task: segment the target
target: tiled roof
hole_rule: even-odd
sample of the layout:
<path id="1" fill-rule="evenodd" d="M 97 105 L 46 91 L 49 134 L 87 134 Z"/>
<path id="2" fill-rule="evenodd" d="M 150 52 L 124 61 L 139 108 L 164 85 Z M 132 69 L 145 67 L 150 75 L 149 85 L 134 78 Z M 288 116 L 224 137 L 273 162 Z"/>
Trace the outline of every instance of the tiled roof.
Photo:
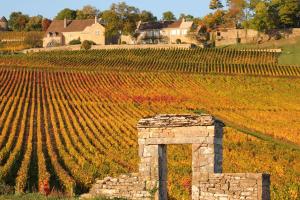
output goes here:
<path id="1" fill-rule="evenodd" d="M 146 30 L 159 29 L 165 28 L 169 25 L 173 23 L 173 21 L 159 21 L 157 22 L 144 22 L 139 25 L 138 30 L 142 31 Z"/>
<path id="2" fill-rule="evenodd" d="M 176 21 L 168 26 L 167 28 L 180 28 L 180 26 L 182 22 L 181 20 L 177 21 Z"/>
<path id="3" fill-rule="evenodd" d="M 177 28 L 186 29 L 190 29 L 192 27 L 193 23 L 192 21 L 191 21 L 180 20 L 176 21 L 168 26 L 167 28 Z"/>
<path id="4" fill-rule="evenodd" d="M 95 23 L 95 19 L 88 19 L 86 20 L 67 20 L 67 26 L 65 29 L 64 24 L 64 20 L 53 20 L 48 29 L 47 28 L 47 32 L 55 32 L 59 33 L 64 32 L 79 32 L 83 31 L 86 27 L 93 25 Z"/>

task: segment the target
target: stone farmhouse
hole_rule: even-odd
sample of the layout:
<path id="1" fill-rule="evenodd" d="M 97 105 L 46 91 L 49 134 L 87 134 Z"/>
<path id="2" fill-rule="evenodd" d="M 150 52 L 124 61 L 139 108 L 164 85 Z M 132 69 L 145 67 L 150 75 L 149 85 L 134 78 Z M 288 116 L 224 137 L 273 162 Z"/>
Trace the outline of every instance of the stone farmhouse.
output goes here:
<path id="1" fill-rule="evenodd" d="M 98 45 L 105 45 L 106 42 L 105 37 L 105 28 L 103 24 L 102 25 L 96 17 L 95 19 L 77 20 L 66 20 L 68 19 L 60 20 L 54 20 L 51 24 L 47 30 L 43 39 L 43 47 L 50 47 L 64 45 L 69 45 L 70 41 L 80 39 L 81 41 L 88 40 L 92 41 Z"/>
<path id="2" fill-rule="evenodd" d="M 218 28 L 210 33 L 210 38 L 215 41 L 215 45 L 218 46 L 235 44 L 240 43 L 242 44 L 247 43 L 254 43 L 258 41 L 259 39 L 259 37 L 263 37 L 265 35 L 257 31 L 252 29 L 247 29 L 227 28 Z"/>
<path id="3" fill-rule="evenodd" d="M 0 20 L 0 32 L 3 31 L 8 31 L 8 23 L 7 19 L 3 16 Z"/>
<path id="4" fill-rule="evenodd" d="M 148 22 L 139 22 L 136 32 L 137 36 L 136 44 L 148 44 L 169 43 L 196 43 L 196 41 L 194 41 L 189 37 L 189 33 L 194 26 L 195 26 L 193 22 L 191 21 L 187 21 L 184 19 L 176 21 L 170 21 Z"/>

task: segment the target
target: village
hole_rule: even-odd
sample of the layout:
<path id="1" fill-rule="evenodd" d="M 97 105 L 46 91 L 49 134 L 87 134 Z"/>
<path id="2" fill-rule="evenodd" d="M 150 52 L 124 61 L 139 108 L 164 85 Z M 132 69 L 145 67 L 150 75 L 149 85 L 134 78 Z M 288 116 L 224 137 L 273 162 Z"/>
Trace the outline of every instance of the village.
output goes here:
<path id="1" fill-rule="evenodd" d="M 36 16 L 30 17 L 19 12 L 12 13 L 9 21 L 3 16 L 0 20 L 0 32 L 12 33 L 23 29 L 30 32 L 35 31 L 41 31 L 36 45 L 29 45 L 29 51 L 38 51 L 31 48 L 39 48 L 38 50 L 64 49 L 73 50 L 77 50 L 81 48 L 81 44 L 86 40 L 94 49 L 113 48 L 113 45 L 121 45 L 115 48 L 133 48 L 137 45 L 142 48 L 145 47 L 180 47 L 180 45 L 184 47 L 198 46 L 201 47 L 220 47 L 229 45 L 244 44 L 261 44 L 268 41 L 300 37 L 300 29 L 296 25 L 283 26 L 279 25 L 267 27 L 248 27 L 242 24 L 241 20 L 246 17 L 242 12 L 242 8 L 237 8 L 234 4 L 228 10 L 222 9 L 224 6 L 216 1 L 211 1 L 210 8 L 214 12 L 202 18 L 197 18 L 190 15 L 182 15 L 177 19 L 171 11 L 164 12 L 165 16 L 158 20 L 150 11 L 139 11 L 139 9 L 130 6 L 123 2 L 118 4 L 112 5 L 111 10 L 104 11 L 100 14 L 96 14 L 100 12 L 94 7 L 87 5 L 80 10 L 74 11 L 67 8 L 62 10 L 54 19 L 41 18 L 43 16 Z M 120 20 L 120 23 L 112 20 L 124 15 L 124 21 Z M 5 42 L 10 42 L 4 37 L 0 37 L 0 41 Z M 255 23 L 254 19 L 248 23 Z M 20 22 L 15 22 L 17 18 Z M 77 17 L 73 16 L 79 13 Z M 17 24 L 23 22 L 23 24 Z"/>

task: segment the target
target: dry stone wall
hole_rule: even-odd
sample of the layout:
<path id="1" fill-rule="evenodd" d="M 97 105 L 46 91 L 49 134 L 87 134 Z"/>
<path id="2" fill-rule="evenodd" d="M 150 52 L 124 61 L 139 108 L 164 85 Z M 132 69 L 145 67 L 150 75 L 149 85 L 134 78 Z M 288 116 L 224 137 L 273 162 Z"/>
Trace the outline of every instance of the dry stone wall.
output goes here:
<path id="1" fill-rule="evenodd" d="M 256 200 L 267 200 L 270 198 L 269 193 L 270 180 L 268 175 L 261 174 L 239 173 L 235 174 L 231 173 L 222 173 L 222 166 L 223 154 L 222 147 L 223 129 L 224 125 L 221 121 L 215 120 L 211 115 L 156 115 L 158 116 L 141 119 L 138 124 L 138 137 L 140 162 L 139 167 L 139 174 L 123 175 L 115 179 L 109 177 L 103 180 L 99 180 L 92 188 L 89 194 L 86 194 L 81 197 L 107 196 L 112 198 L 115 197 L 124 197 L 130 199 L 150 199 L 167 200 L 167 145 L 174 144 L 192 144 L 192 200 L 199 200 L 251 199 Z"/>

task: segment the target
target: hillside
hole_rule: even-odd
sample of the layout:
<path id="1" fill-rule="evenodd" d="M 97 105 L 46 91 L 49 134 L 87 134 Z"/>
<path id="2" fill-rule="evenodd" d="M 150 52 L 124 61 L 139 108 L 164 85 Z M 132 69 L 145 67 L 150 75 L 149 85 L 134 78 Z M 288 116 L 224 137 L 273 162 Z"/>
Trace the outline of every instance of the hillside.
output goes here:
<path id="1" fill-rule="evenodd" d="M 68 194 L 73 193 L 79 194 L 88 190 L 95 179 L 127 172 L 137 171 L 138 159 L 138 152 L 136 123 L 142 117 L 159 113 L 189 113 L 208 112 L 227 122 L 224 138 L 224 172 L 269 172 L 271 176 L 271 191 L 272 199 L 297 199 L 300 195 L 300 137 L 299 133 L 300 125 L 300 91 L 299 66 L 281 66 L 277 64 L 277 54 L 266 52 L 178 50 L 138 50 L 132 51 L 112 50 L 105 51 L 38 53 L 29 55 L 5 56 L 0 57 L 0 164 L 0 180 L 9 185 L 14 186 L 17 192 L 35 192 L 40 182 L 48 181 L 51 186 Z M 190 189 L 184 188 L 184 182 L 190 179 L 190 145 L 170 147 L 169 172 L 169 192 L 172 199 L 188 199 Z"/>

